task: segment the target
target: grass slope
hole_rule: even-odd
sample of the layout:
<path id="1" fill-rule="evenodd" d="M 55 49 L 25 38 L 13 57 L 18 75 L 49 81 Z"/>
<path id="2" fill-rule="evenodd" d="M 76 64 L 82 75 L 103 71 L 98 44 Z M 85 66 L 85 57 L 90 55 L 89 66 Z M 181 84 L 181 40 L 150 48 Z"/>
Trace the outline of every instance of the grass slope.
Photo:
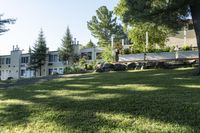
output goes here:
<path id="1" fill-rule="evenodd" d="M 30 85 L 13 83 L 14 86 L 8 87 L 2 82 L 0 86 L 0 132 L 82 132 L 165 132 L 200 132 L 200 78 L 197 76 L 192 76 L 193 69 L 179 69 L 177 70 L 152 70 L 144 71 L 114 72 L 98 74 L 87 74 L 82 76 L 76 77 L 60 78 L 42 82 L 35 82 Z M 26 80 L 23 81 L 25 84 Z"/>

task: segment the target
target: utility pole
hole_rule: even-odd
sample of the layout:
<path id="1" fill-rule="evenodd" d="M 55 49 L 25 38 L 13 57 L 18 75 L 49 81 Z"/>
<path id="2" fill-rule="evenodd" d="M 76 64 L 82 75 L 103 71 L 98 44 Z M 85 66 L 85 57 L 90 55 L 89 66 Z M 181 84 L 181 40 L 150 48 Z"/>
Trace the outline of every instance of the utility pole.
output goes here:
<path id="1" fill-rule="evenodd" d="M 148 41 L 149 36 L 148 38 L 148 32 L 146 32 L 146 43 L 144 51 L 144 61 L 146 61 L 146 52 L 147 54 L 149 39 Z"/>
<path id="2" fill-rule="evenodd" d="M 184 27 L 184 45 L 186 45 L 186 33 L 187 35 L 186 31 L 186 27 Z"/>

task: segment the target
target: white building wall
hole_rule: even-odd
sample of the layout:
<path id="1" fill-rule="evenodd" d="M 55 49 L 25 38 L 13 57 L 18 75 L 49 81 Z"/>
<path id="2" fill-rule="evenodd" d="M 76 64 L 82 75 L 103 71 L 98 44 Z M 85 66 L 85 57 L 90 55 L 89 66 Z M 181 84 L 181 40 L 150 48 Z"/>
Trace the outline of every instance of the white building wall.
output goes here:
<path id="1" fill-rule="evenodd" d="M 34 76 L 39 77 L 40 75 L 40 69 L 37 69 L 36 72 L 33 70 L 29 70 L 28 68 L 30 61 L 30 55 L 28 54 L 22 54 L 22 51 L 17 47 L 12 49 L 14 50 L 12 52 L 11 50 L 11 55 L 4 56 L 0 56 L 0 58 L 4 58 L 4 63 L 2 64 L 0 64 L 0 71 L 1 73 L 0 78 L 1 80 L 5 80 L 9 78 L 7 77 L 11 77 L 15 79 L 23 78 L 27 78 L 36 77 Z M 74 63 L 65 64 L 61 61 L 59 61 L 59 55 L 58 51 L 47 51 L 47 55 L 45 63 L 42 67 L 41 71 L 42 75 L 41 76 L 45 76 L 53 74 L 53 73 L 64 74 L 64 68 L 67 66 Z M 92 59 L 89 61 L 95 60 L 96 58 L 96 54 L 102 52 L 102 49 L 100 48 L 93 48 L 82 50 L 79 49 L 79 45 L 78 44 L 74 44 L 73 46 L 75 52 L 73 53 L 79 55 L 83 52 L 92 52 Z M 25 62 L 25 64 L 22 60 L 22 57 L 28 57 L 28 62 Z M 49 59 L 49 55 L 56 55 L 56 58 L 52 60 Z M 6 64 L 6 58 L 10 58 L 11 60 L 10 64 Z"/>

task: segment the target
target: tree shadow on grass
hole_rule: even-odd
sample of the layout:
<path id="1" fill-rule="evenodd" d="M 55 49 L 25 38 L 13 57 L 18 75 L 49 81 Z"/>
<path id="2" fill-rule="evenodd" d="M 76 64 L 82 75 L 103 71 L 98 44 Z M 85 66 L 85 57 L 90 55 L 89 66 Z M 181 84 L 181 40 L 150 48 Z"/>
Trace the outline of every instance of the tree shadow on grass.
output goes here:
<path id="1" fill-rule="evenodd" d="M 16 125 L 25 124 L 29 122 L 28 117 L 30 116 L 30 112 L 26 105 L 16 105 L 12 104 L 14 105 L 7 105 L 4 109 L 0 109 L 0 127 L 6 124 L 12 125 Z"/>
<path id="2" fill-rule="evenodd" d="M 122 131 L 141 131 L 149 130 L 130 123 L 137 119 L 134 117 L 140 117 L 168 124 L 177 124 L 184 127 L 190 127 L 187 129 L 165 129 L 164 132 L 173 131 L 175 132 L 180 131 L 191 131 L 196 132 L 200 131 L 200 87 L 200 78 L 185 74 L 193 70 L 187 70 L 183 71 L 179 70 L 155 70 L 151 71 L 129 72 L 109 73 L 87 75 L 63 80 L 54 80 L 49 82 L 45 82 L 34 86 L 21 89 L 4 90 L 0 91 L 3 95 L 1 99 L 15 99 L 28 101 L 36 104 L 28 111 L 23 108 L 17 108 L 15 104 L 13 111 L 9 110 L 11 114 L 15 114 L 15 112 L 25 112 L 26 115 L 12 118 L 6 115 L 1 116 L 5 117 L 4 124 L 14 121 L 18 124 L 18 119 L 26 119 L 35 107 L 39 111 L 41 106 L 48 108 L 52 108 L 54 111 L 59 112 L 56 116 L 50 116 L 44 119 L 53 121 L 61 125 L 65 129 L 70 128 L 71 131 L 86 132 L 97 132 L 102 130 L 103 127 L 105 131 L 117 131 L 120 127 Z M 120 114 L 125 117 L 130 116 L 130 122 L 123 125 L 118 122 L 101 117 L 97 114 Z M 41 109 L 41 113 L 49 112 L 45 108 Z M 150 89 L 142 90 L 142 87 L 150 87 Z M 150 132 L 155 132 L 157 129 L 149 129 Z M 8 107 L 3 110 L 6 112 L 11 107 Z M 39 95 L 47 96 L 49 97 L 36 97 Z M 162 127 L 158 128 L 161 132 Z M 119 121 L 123 121 L 122 117 Z M 23 95 L 20 95 L 20 90 Z"/>

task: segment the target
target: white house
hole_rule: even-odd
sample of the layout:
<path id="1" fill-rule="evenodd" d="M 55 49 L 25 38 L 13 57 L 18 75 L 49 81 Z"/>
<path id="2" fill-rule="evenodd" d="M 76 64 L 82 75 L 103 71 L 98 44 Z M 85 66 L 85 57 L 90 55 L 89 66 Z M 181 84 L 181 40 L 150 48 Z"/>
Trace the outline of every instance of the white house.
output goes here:
<path id="1" fill-rule="evenodd" d="M 4 55 L 0 56 L 0 78 L 1 80 L 5 80 L 11 77 L 15 79 L 23 78 L 27 78 L 34 77 L 34 76 L 39 77 L 40 75 L 40 71 L 38 70 L 34 71 L 29 69 L 28 65 L 30 62 L 30 54 L 28 53 L 24 54 L 23 55 L 22 50 L 19 49 L 18 46 L 14 47 L 13 45 L 13 50 L 12 50 L 10 55 Z M 47 54 L 45 63 L 42 67 L 41 76 L 45 76 L 50 75 L 55 72 L 59 74 L 63 74 L 64 72 L 64 68 L 69 65 L 71 64 L 69 63 L 64 64 L 63 62 L 59 60 L 59 56 L 58 51 L 47 51 Z M 84 49 L 80 50 L 79 48 L 79 44 L 75 44 L 77 43 L 73 44 L 74 50 L 76 54 L 82 56 L 86 57 L 87 62 L 89 63 L 93 60 L 98 59 L 100 59 L 100 53 L 101 53 L 103 49 L 97 47 Z"/>
<path id="2" fill-rule="evenodd" d="M 11 77 L 15 79 L 24 78 L 28 78 L 36 76 L 37 78 L 40 74 L 40 71 L 38 70 L 34 71 L 29 69 L 28 65 L 30 62 L 30 54 L 28 53 L 24 54 L 23 55 L 22 50 L 19 49 L 18 46 L 14 47 L 13 45 L 13 50 L 12 50 L 10 55 L 4 55 L 0 56 L 0 78 L 1 80 L 5 80 Z M 45 76 L 50 75 L 54 72 L 56 72 L 60 74 L 63 74 L 64 72 L 64 68 L 69 64 L 63 64 L 63 62 L 59 60 L 59 58 L 58 51 L 47 51 L 47 54 L 45 63 L 42 67 L 41 76 Z M 76 52 L 79 52 L 76 54 L 80 54 L 79 51 L 79 45 L 77 44 L 75 44 L 73 45 Z"/>

